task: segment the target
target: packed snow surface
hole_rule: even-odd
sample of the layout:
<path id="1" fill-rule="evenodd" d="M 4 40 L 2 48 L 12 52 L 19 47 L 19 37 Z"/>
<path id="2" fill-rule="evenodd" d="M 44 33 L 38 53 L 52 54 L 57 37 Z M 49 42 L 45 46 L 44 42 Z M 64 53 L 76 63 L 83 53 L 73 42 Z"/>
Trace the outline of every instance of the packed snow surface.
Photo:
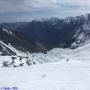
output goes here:
<path id="1" fill-rule="evenodd" d="M 43 64 L 38 64 L 37 64 L 29 66 L 19 67 L 13 68 L 0 68 L 0 87 L 18 87 L 18 90 L 90 90 L 90 55 L 90 44 L 87 44 L 87 45 L 80 47 L 74 50 L 68 49 L 62 49 L 56 48 L 50 51 L 46 54 L 41 53 L 37 54 L 33 54 L 30 56 L 34 56 L 33 59 L 36 63 L 36 60 L 38 63 L 43 61 Z M 1 56 L 2 59 L 6 58 L 2 56 Z M 9 56 L 8 58 L 5 59 L 9 59 Z M 47 62 L 48 63 L 44 63 L 45 62 Z"/>
<path id="2" fill-rule="evenodd" d="M 14 68 L 2 68 L 0 71 L 0 86 L 3 87 L 18 87 L 18 90 L 90 90 L 90 61 L 82 62 L 84 61 L 73 61 L 65 62 L 67 61 L 62 61 L 60 62 L 45 64 L 38 65 L 40 64 L 33 66 L 33 65 L 30 67 Z"/>

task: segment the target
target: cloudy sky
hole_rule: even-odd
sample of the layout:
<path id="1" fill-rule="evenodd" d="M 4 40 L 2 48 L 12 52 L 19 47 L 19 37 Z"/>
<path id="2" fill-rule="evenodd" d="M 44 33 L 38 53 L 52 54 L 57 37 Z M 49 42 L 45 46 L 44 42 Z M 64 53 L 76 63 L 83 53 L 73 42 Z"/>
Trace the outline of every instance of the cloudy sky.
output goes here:
<path id="1" fill-rule="evenodd" d="M 29 21 L 33 19 L 45 17 L 56 17 L 63 18 L 71 16 L 75 16 L 83 14 L 90 13 L 90 0 L 0 0 L 0 22 L 8 22 L 23 21 Z"/>

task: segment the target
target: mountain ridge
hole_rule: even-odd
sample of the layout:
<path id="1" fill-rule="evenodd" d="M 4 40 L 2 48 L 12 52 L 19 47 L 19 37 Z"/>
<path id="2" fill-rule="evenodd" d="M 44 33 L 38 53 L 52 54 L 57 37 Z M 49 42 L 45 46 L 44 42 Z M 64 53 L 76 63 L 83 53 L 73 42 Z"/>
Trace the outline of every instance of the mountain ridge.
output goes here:
<path id="1" fill-rule="evenodd" d="M 19 35 L 24 36 L 20 38 L 27 38 L 27 42 L 29 43 L 28 46 L 30 43 L 29 39 L 34 42 L 40 46 L 39 49 L 37 50 L 33 50 L 36 51 L 44 51 L 42 52 L 49 50 L 50 50 L 57 47 L 62 48 L 69 48 L 74 49 L 83 45 L 86 43 L 88 43 L 90 39 L 90 14 L 85 14 L 87 15 L 83 15 L 75 17 L 69 17 L 64 19 L 52 18 L 48 19 L 44 19 L 44 18 L 40 20 L 36 19 L 38 20 L 33 20 L 30 22 L 26 22 L 28 23 L 23 22 L 18 24 L 18 23 L 11 24 L 11 27 L 9 22 L 9 25 L 7 24 L 3 25 L 5 24 L 0 24 L 1 27 L 4 28 L 8 28 L 11 32 L 12 31 L 14 30 L 14 32 L 19 33 Z M 9 27 L 10 25 L 10 29 L 13 24 L 13 30 L 12 29 L 10 30 Z M 32 44 L 32 47 L 27 48 L 27 50 L 30 49 L 32 49 L 33 46 Z M 41 47 L 42 49 L 43 50 L 39 50 Z"/>

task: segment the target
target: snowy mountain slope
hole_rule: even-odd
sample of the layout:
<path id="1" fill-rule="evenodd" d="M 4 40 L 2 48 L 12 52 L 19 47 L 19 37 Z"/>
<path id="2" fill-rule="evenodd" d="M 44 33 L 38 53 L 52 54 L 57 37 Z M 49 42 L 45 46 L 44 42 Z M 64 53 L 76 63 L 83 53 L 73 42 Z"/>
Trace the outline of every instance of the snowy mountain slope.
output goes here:
<path id="1" fill-rule="evenodd" d="M 9 61 L 7 62 L 12 63 L 12 57 L 13 57 L 17 58 L 13 61 L 16 61 L 16 63 L 13 63 L 16 64 L 18 67 L 18 65 L 23 63 L 23 65 L 29 65 L 26 63 L 28 59 L 29 61 L 30 59 L 30 65 L 33 64 L 41 64 L 54 62 L 63 61 L 69 61 L 73 60 L 80 61 L 89 61 L 90 59 L 90 49 L 89 51 L 90 47 L 90 44 L 86 44 L 85 46 L 82 46 L 76 49 L 68 49 L 56 48 L 51 50 L 46 53 L 48 54 L 40 53 L 34 53 L 30 54 L 29 52 L 25 53 L 21 52 L 16 50 L 15 47 L 14 49 L 11 47 L 15 52 L 15 49 L 17 53 L 17 56 L 8 56 L 9 60 L 8 58 L 7 60 L 5 56 L 1 56 L 0 63 L 1 61 L 1 66 L 3 66 L 3 61 Z M 22 59 L 23 60 L 20 60 L 20 56 Z M 13 65 L 13 64 L 10 66 L 12 67 Z M 1 60 L 2 59 L 4 60 Z"/>
<path id="2" fill-rule="evenodd" d="M 33 62 L 31 56 L 31 54 L 29 53 L 35 52 L 39 52 L 37 51 L 42 52 L 42 51 L 44 52 L 45 50 L 43 46 L 38 43 L 40 42 L 35 42 L 35 41 L 28 39 L 28 41 L 26 37 L 25 39 L 22 34 L 21 36 L 21 32 L 20 34 L 16 32 L 11 31 L 4 29 L 0 29 L 0 66 L 3 67 L 1 66 L 8 67 L 13 67 L 24 66 L 26 64 L 28 65 L 35 64 L 34 60 Z"/>
<path id="3" fill-rule="evenodd" d="M 2 52 L 2 55 L 5 55 L 3 56 L 8 55 L 16 55 L 16 52 L 14 50 L 16 49 L 17 50 L 23 52 L 31 52 L 29 53 L 36 52 L 40 52 L 45 51 L 45 48 L 38 42 L 31 39 L 28 39 L 21 34 L 23 33 L 19 33 L 17 32 L 4 29 L 1 28 L 0 31 L 0 52 Z M 11 49 L 15 49 L 13 50 Z"/>
<path id="4" fill-rule="evenodd" d="M 62 60 L 67 61 L 68 59 L 68 61 L 72 60 L 83 61 L 89 61 L 90 59 L 90 44 L 86 44 L 86 45 L 80 47 L 76 49 L 67 49 L 57 48 L 53 49 L 48 52 L 46 53 L 48 54 L 40 53 L 36 54 L 32 54 L 33 57 L 34 55 L 33 60 L 36 62 L 40 61 L 38 62 L 43 63 L 47 62 L 45 63 L 53 62 L 64 61 Z"/>
<path id="5" fill-rule="evenodd" d="M 90 43 L 85 45 L 81 47 L 80 47 L 73 51 L 73 53 L 72 57 L 77 60 L 86 61 L 88 60 L 89 62 L 90 58 Z"/>
<path id="6" fill-rule="evenodd" d="M 34 59 L 36 63 L 36 60 L 39 64 L 30 66 L 30 67 L 25 66 L 21 68 L 20 67 L 18 68 L 0 68 L 0 86 L 3 87 L 7 87 L 11 88 L 15 87 L 19 89 L 20 90 L 90 90 L 90 56 L 89 48 L 90 50 L 90 44 L 87 44 L 87 45 L 80 47 L 74 50 L 70 49 L 64 49 L 56 48 L 50 51 L 46 54 L 41 53 L 37 53 L 31 54 L 31 57 L 33 61 Z M 4 56 L 5 57 L 4 60 L 7 58 L 10 59 L 10 57 Z M 50 63 L 46 63 L 46 65 L 45 62 L 52 62 Z M 40 61 L 42 63 L 44 63 L 44 64 L 40 64 Z M 3 57 L 0 58 L 0 59 L 2 58 L 3 60 Z"/>
<path id="7" fill-rule="evenodd" d="M 16 87 L 20 90 L 90 90 L 90 61 L 86 62 L 88 61 L 82 62 L 84 61 L 75 61 L 71 60 L 70 62 L 62 61 L 61 62 L 45 64 L 37 65 L 29 67 L 15 68 L 17 69 L 10 68 L 12 69 L 5 68 L 0 69 L 0 86 L 3 87 L 9 87 L 11 88 Z"/>

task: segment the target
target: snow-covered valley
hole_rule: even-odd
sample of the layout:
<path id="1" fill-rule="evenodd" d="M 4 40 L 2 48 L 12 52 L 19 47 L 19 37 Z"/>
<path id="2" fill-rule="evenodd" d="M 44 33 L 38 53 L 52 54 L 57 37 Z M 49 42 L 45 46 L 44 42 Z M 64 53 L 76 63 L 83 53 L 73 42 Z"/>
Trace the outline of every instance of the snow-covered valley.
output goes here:
<path id="1" fill-rule="evenodd" d="M 90 90 L 90 55 L 89 48 L 90 50 L 90 44 L 88 44 L 86 45 L 73 50 L 71 49 L 64 49 L 56 48 L 50 51 L 46 54 L 40 53 L 37 54 L 35 53 L 30 56 L 37 64 L 33 65 L 35 64 L 29 66 L 25 65 L 24 67 L 20 67 L 12 68 L 14 67 L 8 68 L 0 68 L 0 87 L 17 87 L 18 89 L 19 90 Z M 11 57 L 9 56 L 1 56 L 0 59 L 8 59 Z"/>

